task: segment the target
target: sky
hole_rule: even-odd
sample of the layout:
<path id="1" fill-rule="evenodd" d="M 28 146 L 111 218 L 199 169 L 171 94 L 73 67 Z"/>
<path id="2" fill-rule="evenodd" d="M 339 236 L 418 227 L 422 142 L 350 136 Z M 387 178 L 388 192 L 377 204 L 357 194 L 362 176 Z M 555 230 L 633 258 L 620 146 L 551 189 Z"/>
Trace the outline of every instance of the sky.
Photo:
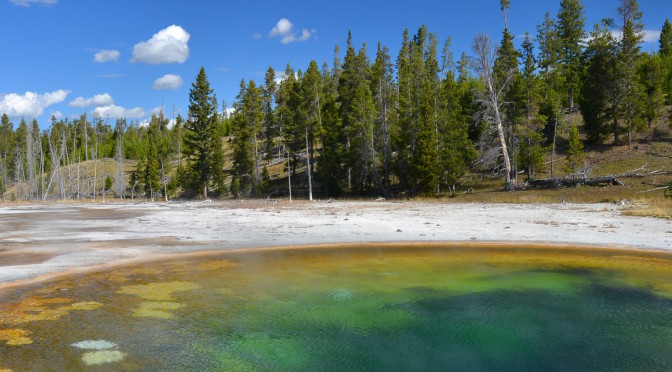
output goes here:
<path id="1" fill-rule="evenodd" d="M 442 40 L 450 35 L 456 60 L 464 50 L 468 55 L 476 33 L 486 33 L 499 43 L 504 23 L 498 0 L 390 1 L 340 1 L 231 2 L 208 0 L 185 1 L 181 0 L 0 0 L 0 113 L 7 113 L 16 126 L 22 117 L 28 120 L 37 119 L 41 128 L 48 128 L 51 116 L 73 119 L 86 112 L 90 115 L 96 114 L 111 124 L 120 116 L 142 124 L 163 107 L 167 117 L 187 113 L 189 89 L 200 69 L 204 68 L 221 107 L 224 99 L 230 108 L 238 92 L 241 79 L 263 82 L 265 72 L 270 65 L 278 72 L 284 71 L 288 63 L 296 70 L 305 70 L 311 59 L 332 64 L 335 45 L 339 45 L 343 58 L 348 31 L 352 32 L 353 45 L 358 49 L 366 42 L 369 57 L 374 60 L 378 41 L 388 47 L 394 60 L 397 55 L 405 28 L 412 35 L 424 24 Z M 509 28 L 519 43 L 527 30 L 534 36 L 547 11 L 556 16 L 560 0 L 511 0 L 512 8 L 507 12 Z M 659 32 L 667 16 L 672 18 L 672 0 L 639 0 L 646 36 L 643 51 L 657 50 Z M 587 32 L 604 17 L 617 17 L 618 0 L 584 0 Z"/>

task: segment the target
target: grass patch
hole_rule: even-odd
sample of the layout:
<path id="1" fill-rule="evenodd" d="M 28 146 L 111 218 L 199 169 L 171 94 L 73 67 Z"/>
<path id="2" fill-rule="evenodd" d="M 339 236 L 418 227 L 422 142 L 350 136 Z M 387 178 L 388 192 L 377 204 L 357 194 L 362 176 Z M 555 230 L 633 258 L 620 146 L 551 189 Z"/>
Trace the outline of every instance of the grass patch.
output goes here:
<path id="1" fill-rule="evenodd" d="M 658 198 L 653 200 L 633 206 L 622 211 L 622 215 L 644 217 L 653 217 L 667 219 L 672 219 L 672 199 Z"/>

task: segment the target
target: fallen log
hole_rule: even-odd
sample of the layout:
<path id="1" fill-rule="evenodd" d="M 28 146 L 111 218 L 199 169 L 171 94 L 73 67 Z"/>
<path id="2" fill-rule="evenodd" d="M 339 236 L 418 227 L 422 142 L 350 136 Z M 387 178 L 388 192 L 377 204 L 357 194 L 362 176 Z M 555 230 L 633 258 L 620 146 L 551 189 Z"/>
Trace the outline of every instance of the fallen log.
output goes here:
<path id="1" fill-rule="evenodd" d="M 551 178 L 528 180 L 525 184 L 526 188 L 540 189 L 570 187 L 575 187 L 584 185 L 591 186 L 622 186 L 625 184 L 613 176 L 604 176 L 606 177 L 588 178 Z"/>

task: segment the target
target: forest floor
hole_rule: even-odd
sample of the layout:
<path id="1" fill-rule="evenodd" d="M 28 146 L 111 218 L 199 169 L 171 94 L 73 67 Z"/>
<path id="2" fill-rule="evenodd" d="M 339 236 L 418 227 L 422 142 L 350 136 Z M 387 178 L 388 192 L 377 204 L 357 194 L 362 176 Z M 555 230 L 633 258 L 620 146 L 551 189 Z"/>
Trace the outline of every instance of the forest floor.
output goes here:
<path id="1" fill-rule="evenodd" d="M 303 201 L 247 200 L 217 202 L 121 203 L 103 204 L 85 203 L 9 204 L 0 205 L 0 289 L 49 279 L 59 275 L 96 270 L 108 267 L 165 258 L 178 254 L 252 248 L 357 243 L 430 243 L 451 242 L 467 246 L 490 244 L 542 244 L 550 246 L 594 246 L 630 249 L 672 250 L 672 223 L 667 219 L 629 216 L 621 213 L 628 207 L 613 203 L 518 204 L 494 203 L 458 203 L 410 201 Z"/>

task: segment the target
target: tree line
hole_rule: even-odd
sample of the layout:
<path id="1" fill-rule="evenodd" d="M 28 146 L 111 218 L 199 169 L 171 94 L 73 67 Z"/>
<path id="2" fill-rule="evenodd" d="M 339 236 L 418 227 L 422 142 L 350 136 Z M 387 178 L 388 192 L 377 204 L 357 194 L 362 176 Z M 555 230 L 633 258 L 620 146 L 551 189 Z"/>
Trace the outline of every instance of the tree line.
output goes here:
<path id="1" fill-rule="evenodd" d="M 284 168 L 290 190 L 292 177 L 306 185 L 310 199 L 314 193 L 327 197 L 349 194 L 389 196 L 455 194 L 468 171 L 480 168 L 503 176 L 507 190 L 516 188 L 521 174 L 530 179 L 547 170 L 546 159 L 550 157 L 550 176 L 557 174 L 558 130 L 564 127 L 570 137 L 563 149 L 563 173 L 578 175 L 584 170 L 583 137 L 587 144 L 633 144 L 637 134 L 661 118 L 671 122 L 669 109 L 672 99 L 672 27 L 667 19 L 662 27 L 658 53 L 642 52 L 642 15 L 636 0 L 616 0 L 616 19 L 606 18 L 587 33 L 582 0 L 561 0 L 557 15 L 547 13 L 534 34 L 526 33 L 518 50 L 508 26 L 509 0 L 500 0 L 504 24 L 500 43 L 483 34 L 475 36 L 471 53 L 453 57 L 450 37 L 442 42 L 423 25 L 413 35 L 405 29 L 396 59 L 390 55 L 389 48 L 378 43 L 373 54 L 366 44 L 356 48 L 349 33 L 343 58 L 337 45 L 332 62 L 320 65 L 313 59 L 304 71 L 288 65 L 280 74 L 269 66 L 262 83 L 242 80 L 230 116 L 224 103 L 221 108 L 202 67 L 190 90 L 188 114 L 169 120 L 163 112 L 153 116 L 146 127 L 118 118 L 114 125 L 100 117 L 57 120 L 53 117 L 50 128 L 41 132 L 35 120 L 29 125 L 22 119 L 16 130 L 5 114 L 0 127 L 0 191 L 6 199 L 10 184 L 16 199 L 92 197 L 115 193 L 120 197 L 141 194 L 152 198 L 180 193 L 187 197 L 225 195 L 263 197 L 275 192 L 270 168 Z M 581 115 L 583 136 L 577 126 L 565 128 L 571 116 Z M 138 166 L 127 172 L 123 160 L 136 160 Z M 114 159 L 115 170 L 98 164 Z"/>

